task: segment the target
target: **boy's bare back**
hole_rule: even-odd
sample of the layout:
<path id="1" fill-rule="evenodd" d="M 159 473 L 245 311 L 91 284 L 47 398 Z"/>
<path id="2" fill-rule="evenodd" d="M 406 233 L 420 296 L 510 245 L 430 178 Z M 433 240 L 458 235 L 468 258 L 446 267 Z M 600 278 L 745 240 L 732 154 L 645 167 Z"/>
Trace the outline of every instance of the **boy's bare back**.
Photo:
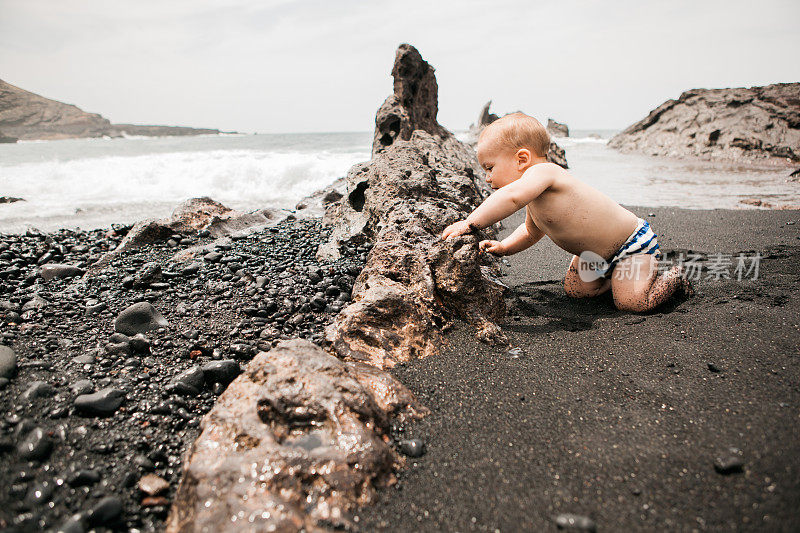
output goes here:
<path id="1" fill-rule="evenodd" d="M 526 172 L 535 176 L 535 181 L 544 180 L 550 185 L 526 206 L 527 216 L 531 218 L 533 223 L 559 247 L 577 256 L 588 249 L 607 260 L 615 253 L 631 234 L 637 226 L 638 217 L 601 192 L 573 177 L 568 171 L 553 163 L 542 162 L 534 164 Z"/>

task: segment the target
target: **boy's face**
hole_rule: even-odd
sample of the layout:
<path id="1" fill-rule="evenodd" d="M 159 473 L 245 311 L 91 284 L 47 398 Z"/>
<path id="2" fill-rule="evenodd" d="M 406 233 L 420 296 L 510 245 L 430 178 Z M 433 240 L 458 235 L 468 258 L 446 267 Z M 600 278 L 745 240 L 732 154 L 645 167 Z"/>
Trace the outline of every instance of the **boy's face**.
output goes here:
<path id="1" fill-rule="evenodd" d="M 479 163 L 484 169 L 486 173 L 486 179 L 492 188 L 496 190 L 512 182 L 521 177 L 524 172 L 524 168 L 522 168 L 515 152 L 509 149 L 505 149 L 497 144 L 490 135 L 481 139 L 477 146 L 476 152 Z"/>

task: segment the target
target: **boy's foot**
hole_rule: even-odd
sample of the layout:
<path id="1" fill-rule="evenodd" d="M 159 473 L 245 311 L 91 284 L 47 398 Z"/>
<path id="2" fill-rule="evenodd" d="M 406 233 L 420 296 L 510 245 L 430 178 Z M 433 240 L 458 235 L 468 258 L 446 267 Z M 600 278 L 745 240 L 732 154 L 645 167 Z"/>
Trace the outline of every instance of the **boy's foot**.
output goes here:
<path id="1" fill-rule="evenodd" d="M 691 297 L 695 296 L 696 292 L 690 280 L 686 277 L 686 273 L 684 268 L 680 265 L 678 273 L 680 282 L 680 288 L 686 297 Z"/>

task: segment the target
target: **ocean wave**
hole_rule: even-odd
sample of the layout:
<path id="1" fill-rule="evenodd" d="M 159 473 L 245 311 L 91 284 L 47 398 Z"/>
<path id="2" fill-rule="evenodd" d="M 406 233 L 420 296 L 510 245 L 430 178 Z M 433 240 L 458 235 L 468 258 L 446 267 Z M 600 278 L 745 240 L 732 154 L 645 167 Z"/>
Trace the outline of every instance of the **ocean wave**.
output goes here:
<path id="1" fill-rule="evenodd" d="M 0 167 L 0 185 L 3 195 L 21 197 L 27 201 L 5 206 L 0 212 L 0 231 L 12 230 L 3 221 L 18 227 L 21 221 L 29 220 L 31 225 L 50 226 L 48 220 L 63 218 L 66 225 L 75 225 L 68 220 L 96 214 L 101 205 L 107 213 L 102 226 L 115 222 L 114 209 L 127 213 L 133 206 L 142 211 L 136 219 L 163 215 L 164 205 L 174 205 L 190 197 L 208 196 L 233 208 L 250 209 L 265 207 L 293 208 L 298 200 L 326 186 L 345 174 L 352 165 L 371 157 L 368 151 L 334 152 L 312 152 L 241 150 L 210 150 L 212 151 L 159 153 L 133 156 L 115 156 L 59 161 L 55 160 Z"/>

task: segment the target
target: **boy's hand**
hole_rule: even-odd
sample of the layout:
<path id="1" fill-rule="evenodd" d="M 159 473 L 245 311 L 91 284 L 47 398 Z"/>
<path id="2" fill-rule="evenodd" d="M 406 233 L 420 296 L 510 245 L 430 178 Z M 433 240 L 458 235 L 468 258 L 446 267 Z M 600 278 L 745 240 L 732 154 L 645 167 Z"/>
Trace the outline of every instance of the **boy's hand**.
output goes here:
<path id="1" fill-rule="evenodd" d="M 479 250 L 483 252 L 488 252 L 500 256 L 505 255 L 505 248 L 503 244 L 499 241 L 493 240 L 484 240 L 479 243 Z"/>
<path id="2" fill-rule="evenodd" d="M 461 220 L 450 225 L 443 231 L 442 238 L 444 240 L 448 240 L 470 232 L 472 230 L 466 220 Z"/>

